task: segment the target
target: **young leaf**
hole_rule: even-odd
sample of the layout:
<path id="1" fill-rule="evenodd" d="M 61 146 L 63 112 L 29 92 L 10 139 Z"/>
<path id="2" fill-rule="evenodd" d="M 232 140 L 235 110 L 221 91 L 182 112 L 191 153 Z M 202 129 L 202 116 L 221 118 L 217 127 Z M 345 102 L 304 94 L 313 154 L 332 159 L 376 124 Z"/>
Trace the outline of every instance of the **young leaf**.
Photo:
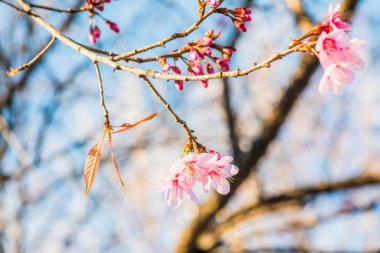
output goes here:
<path id="1" fill-rule="evenodd" d="M 109 135 L 108 141 L 107 141 L 109 145 L 113 161 L 116 171 L 118 177 L 123 188 L 125 188 L 126 187 L 124 182 L 120 174 L 119 168 L 117 163 L 113 148 L 112 143 L 111 137 Z"/>
<path id="2" fill-rule="evenodd" d="M 90 150 L 87 157 L 84 170 L 84 179 L 86 188 L 85 192 L 86 196 L 89 192 L 95 180 L 97 173 L 98 170 L 101 153 L 102 144 L 104 137 L 104 133 L 99 144 L 94 145 Z"/>
<path id="3" fill-rule="evenodd" d="M 139 121 L 133 124 L 125 123 L 120 126 L 121 129 L 117 131 L 112 132 L 114 133 L 120 133 L 128 130 L 129 129 L 134 127 L 146 121 L 148 121 L 152 119 L 159 114 L 156 112 L 154 113 L 153 113 L 147 117 L 142 119 Z"/>

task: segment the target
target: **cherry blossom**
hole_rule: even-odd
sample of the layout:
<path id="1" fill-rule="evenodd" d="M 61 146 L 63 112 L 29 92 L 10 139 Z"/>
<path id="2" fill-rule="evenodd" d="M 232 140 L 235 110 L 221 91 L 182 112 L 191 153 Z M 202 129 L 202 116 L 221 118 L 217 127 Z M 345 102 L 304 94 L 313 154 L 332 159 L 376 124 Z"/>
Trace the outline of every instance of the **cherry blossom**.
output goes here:
<path id="1" fill-rule="evenodd" d="M 231 156 L 221 157 L 219 153 L 213 151 L 212 155 L 213 157 L 212 159 L 208 159 L 208 165 L 209 165 L 208 169 L 207 176 L 203 177 L 202 185 L 203 183 L 203 188 L 207 193 L 211 187 L 215 189 L 219 194 L 225 195 L 229 193 L 230 189 L 230 185 L 228 179 L 237 174 L 239 169 L 234 165 L 229 164 L 234 160 Z M 205 155 L 211 154 L 209 153 Z"/>
<path id="2" fill-rule="evenodd" d="M 223 157 L 216 151 L 211 150 L 204 153 L 191 153 L 187 154 L 182 158 L 177 160 L 170 168 L 171 178 L 168 180 L 160 187 L 161 191 L 166 191 L 165 199 L 170 207 L 175 208 L 179 207 L 183 199 L 188 199 L 195 200 L 196 198 L 192 190 L 196 182 L 201 183 L 205 192 L 209 192 L 212 186 L 218 193 L 225 195 L 230 191 L 229 179 L 238 173 L 238 168 L 231 164 L 233 158 L 229 156 Z"/>
<path id="3" fill-rule="evenodd" d="M 188 154 L 183 158 L 178 160 L 174 163 L 170 169 L 170 173 L 178 175 L 178 179 L 180 186 L 186 189 L 191 189 L 193 186 L 196 180 L 201 180 L 207 173 L 208 160 L 212 159 L 212 156 L 206 155 L 192 154 Z"/>
<path id="4" fill-rule="evenodd" d="M 328 33 L 324 32 L 319 37 L 315 48 L 318 53 L 320 62 L 325 71 L 320 83 L 319 90 L 322 94 L 326 94 L 329 90 L 336 94 L 341 94 L 343 91 L 343 85 L 352 82 L 355 78 L 354 70 L 363 70 L 365 63 L 361 56 L 361 54 L 366 45 L 365 41 L 356 39 L 351 39 L 343 30 L 337 29 Z"/>
<path id="5" fill-rule="evenodd" d="M 335 29 L 339 29 L 343 31 L 347 32 L 351 30 L 351 27 L 346 18 L 346 16 L 344 12 L 339 10 L 340 8 L 340 4 L 336 5 L 335 9 L 331 3 L 327 14 L 327 18 L 318 25 L 319 31 L 320 32 L 330 32 Z"/>
<path id="6" fill-rule="evenodd" d="M 182 200 L 186 200 L 189 199 L 193 201 L 197 200 L 196 199 L 195 195 L 191 189 L 185 189 L 179 184 L 178 175 L 179 174 L 175 175 L 171 178 L 167 180 L 157 189 L 160 191 L 166 191 L 165 195 L 165 199 L 170 208 L 175 208 L 173 209 L 180 207 Z"/>

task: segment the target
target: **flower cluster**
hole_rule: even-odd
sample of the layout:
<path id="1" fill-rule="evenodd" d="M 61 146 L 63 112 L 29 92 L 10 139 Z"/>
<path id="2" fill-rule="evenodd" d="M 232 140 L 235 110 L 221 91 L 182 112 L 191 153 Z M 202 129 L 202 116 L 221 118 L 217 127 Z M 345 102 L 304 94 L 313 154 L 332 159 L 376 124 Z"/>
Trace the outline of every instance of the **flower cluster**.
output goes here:
<path id="1" fill-rule="evenodd" d="M 99 27 L 97 26 L 96 21 L 94 17 L 97 15 L 98 16 L 103 20 L 104 20 L 106 24 L 110 29 L 116 33 L 117 33 L 121 32 L 117 24 L 107 19 L 106 19 L 97 12 L 99 11 L 103 11 L 106 3 L 110 3 L 112 1 L 110 0 L 86 0 L 86 4 L 85 9 L 89 11 L 89 19 L 90 27 L 89 36 L 89 40 L 92 44 L 96 44 L 97 40 L 99 39 L 101 35 L 101 31 Z"/>
<path id="2" fill-rule="evenodd" d="M 168 205 L 172 208 L 178 208 L 184 199 L 189 199 L 195 201 L 196 197 L 192 189 L 196 182 L 200 182 L 202 184 L 204 192 L 209 192 L 212 186 L 218 193 L 225 195 L 229 193 L 230 189 L 229 180 L 238 173 L 238 168 L 230 163 L 234 160 L 231 156 L 221 157 L 220 154 L 214 151 L 209 151 L 206 153 L 197 154 L 191 153 L 180 159 L 175 162 L 170 169 L 171 176 L 164 184 L 159 187 L 159 190 L 166 191 L 165 198 Z"/>
<path id="3" fill-rule="evenodd" d="M 181 74 L 181 69 L 176 64 L 179 58 L 185 63 L 189 75 L 197 76 L 202 75 L 206 73 L 211 74 L 215 73 L 215 68 L 211 63 L 213 62 L 216 66 L 223 71 L 229 71 L 230 67 L 229 63 L 233 53 L 237 50 L 233 47 L 227 46 L 222 46 L 214 42 L 219 37 L 222 32 L 215 33 L 212 29 L 205 34 L 203 38 L 196 41 L 187 43 L 182 49 L 172 52 L 174 63 L 173 65 L 168 64 L 166 58 L 161 58 L 160 63 L 163 68 L 164 74 L 167 74 L 170 70 L 177 75 Z M 178 80 L 174 82 L 178 90 L 182 90 L 184 86 L 184 81 Z M 217 58 L 213 55 L 213 51 L 219 52 L 222 56 Z M 208 81 L 200 81 L 205 88 L 208 87 Z M 189 53 L 189 58 L 185 57 L 183 54 L 187 52 Z"/>
<path id="4" fill-rule="evenodd" d="M 238 8 L 232 9 L 222 8 L 218 8 L 216 11 L 216 12 L 224 15 L 230 18 L 233 23 L 238 30 L 244 32 L 248 31 L 245 25 L 245 22 L 251 21 L 251 16 L 250 18 L 251 10 L 248 8 Z"/>
<path id="5" fill-rule="evenodd" d="M 341 94 L 343 91 L 344 84 L 352 83 L 355 77 L 354 70 L 362 70 L 365 64 L 360 54 L 361 54 L 366 45 L 365 41 L 356 39 L 350 39 L 347 34 L 350 30 L 350 25 L 346 20 L 343 12 L 339 11 L 339 5 L 334 8 L 330 5 L 327 18 L 317 26 L 317 32 L 320 33 L 315 49 L 319 57 L 319 60 L 324 70 L 324 74 L 319 85 L 319 90 L 322 94 L 326 94 L 329 90 L 336 94 Z"/>

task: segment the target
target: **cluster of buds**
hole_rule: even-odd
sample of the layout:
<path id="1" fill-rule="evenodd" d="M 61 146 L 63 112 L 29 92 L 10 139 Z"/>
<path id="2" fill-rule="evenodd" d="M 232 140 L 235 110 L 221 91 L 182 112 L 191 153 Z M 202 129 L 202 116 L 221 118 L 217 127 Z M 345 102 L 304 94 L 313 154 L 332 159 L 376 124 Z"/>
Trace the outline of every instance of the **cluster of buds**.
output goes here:
<path id="1" fill-rule="evenodd" d="M 184 61 L 189 75 L 197 76 L 206 74 L 215 74 L 215 69 L 212 62 L 220 69 L 223 71 L 229 71 L 230 67 L 229 63 L 233 53 L 237 50 L 233 47 L 223 46 L 213 42 L 220 36 L 221 32 L 215 33 L 212 29 L 205 34 L 203 38 L 196 41 L 187 43 L 182 49 L 173 52 L 172 54 L 177 55 L 173 57 L 174 65 L 168 64 L 166 58 L 161 58 L 160 63 L 163 68 L 164 74 L 167 74 L 170 69 L 176 75 L 182 74 L 180 68 L 176 65 L 176 61 L 180 59 Z M 184 86 L 184 82 L 179 80 L 175 81 L 177 89 L 182 90 Z M 203 87 L 208 88 L 208 81 L 201 81 Z M 213 51 L 217 51 L 223 56 L 217 57 L 213 55 Z M 189 58 L 185 57 L 183 53 L 189 52 Z"/>
<path id="2" fill-rule="evenodd" d="M 235 26 L 239 31 L 246 32 L 247 30 L 246 25 L 245 27 L 245 22 L 251 21 L 251 10 L 248 8 L 237 8 L 233 9 L 223 8 L 217 8 L 216 12 L 224 15 L 230 18 L 231 20 Z"/>
<path id="3" fill-rule="evenodd" d="M 166 191 L 165 198 L 168 205 L 172 208 L 178 208 L 184 199 L 188 199 L 196 201 L 196 197 L 193 191 L 193 187 L 197 181 L 201 183 L 204 191 L 209 192 L 213 188 L 220 194 L 225 195 L 229 193 L 230 189 L 229 181 L 231 181 L 232 177 L 238 173 L 238 168 L 234 165 L 230 164 L 233 160 L 233 158 L 229 156 L 222 157 L 218 152 L 212 150 L 208 150 L 204 147 L 198 144 L 193 145 L 192 142 L 188 142 L 184 149 L 185 156 L 177 161 L 171 166 L 170 171 L 171 176 L 159 187 L 159 191 Z"/>
<path id="4" fill-rule="evenodd" d="M 99 16 L 102 20 L 104 20 L 106 24 L 110 29 L 116 33 L 117 33 L 121 32 L 117 24 L 107 19 L 100 15 L 97 11 L 103 11 L 106 3 L 110 3 L 112 1 L 110 0 L 86 0 L 86 4 L 85 9 L 89 11 L 89 19 L 90 27 L 89 36 L 89 40 L 92 44 L 96 44 L 97 40 L 100 38 L 101 32 L 100 28 L 96 25 L 95 16 Z"/>
<path id="5" fill-rule="evenodd" d="M 324 74 L 320 82 L 319 89 L 320 93 L 325 94 L 329 91 L 331 91 L 335 94 L 341 94 L 343 91 L 344 85 L 352 82 L 355 78 L 354 70 L 363 70 L 365 63 L 361 56 L 363 50 L 366 46 L 366 42 L 357 38 L 351 39 L 347 34 L 351 29 L 350 25 L 347 20 L 345 13 L 339 10 L 340 5 L 337 5 L 334 9 L 333 5 L 329 5 L 329 10 L 327 14 L 327 18 L 317 25 L 313 29 L 296 40 L 293 40 L 290 47 L 301 44 L 302 45 L 307 45 L 306 49 L 307 49 L 319 57 L 319 60 L 324 70 Z M 306 38 L 310 38 L 305 42 L 301 41 Z"/>

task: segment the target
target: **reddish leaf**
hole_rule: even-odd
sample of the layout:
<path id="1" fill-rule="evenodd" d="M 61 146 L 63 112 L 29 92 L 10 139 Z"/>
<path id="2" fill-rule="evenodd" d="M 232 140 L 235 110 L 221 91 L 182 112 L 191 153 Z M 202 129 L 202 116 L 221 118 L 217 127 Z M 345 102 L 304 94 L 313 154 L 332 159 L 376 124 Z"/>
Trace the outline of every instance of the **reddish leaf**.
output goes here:
<path id="1" fill-rule="evenodd" d="M 120 126 L 121 129 L 117 131 L 114 131 L 114 133 L 120 133 L 128 130 L 129 129 L 134 127 L 146 121 L 148 121 L 152 119 L 159 114 L 156 112 L 152 114 L 145 118 L 144 118 L 137 122 L 133 124 L 125 123 Z"/>
<path id="2" fill-rule="evenodd" d="M 102 144 L 104 137 L 104 133 L 99 144 L 94 145 L 89 152 L 86 161 L 84 171 L 84 179 L 86 188 L 85 192 L 86 196 L 89 192 L 95 180 L 99 166 L 99 164 L 101 153 Z"/>
<path id="3" fill-rule="evenodd" d="M 123 188 L 125 188 L 126 187 L 124 182 L 120 174 L 119 168 L 117 163 L 113 148 L 112 143 L 111 137 L 109 136 L 108 142 L 110 149 L 112 157 L 116 171 L 118 177 Z"/>

